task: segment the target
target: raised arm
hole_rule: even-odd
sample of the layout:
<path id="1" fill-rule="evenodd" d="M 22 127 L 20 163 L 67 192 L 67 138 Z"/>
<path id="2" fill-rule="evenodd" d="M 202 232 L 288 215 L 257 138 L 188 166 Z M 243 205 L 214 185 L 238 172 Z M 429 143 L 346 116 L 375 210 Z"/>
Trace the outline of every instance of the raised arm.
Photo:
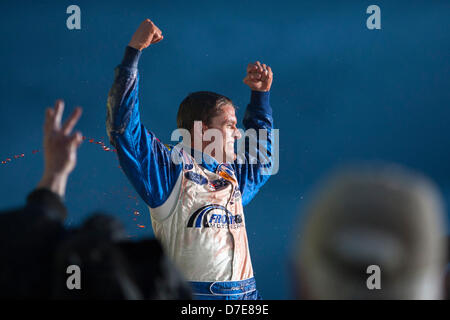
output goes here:
<path id="1" fill-rule="evenodd" d="M 81 116 L 82 111 L 81 107 L 77 107 L 65 123 L 61 124 L 64 108 L 64 100 L 56 100 L 54 108 L 47 108 L 45 117 L 44 130 L 44 140 L 43 138 L 45 167 L 43 176 L 37 187 L 47 189 L 64 198 L 68 176 L 76 166 L 77 150 L 82 141 L 82 136 L 80 132 L 72 133 L 73 129 Z"/>
<path id="2" fill-rule="evenodd" d="M 273 74 L 271 68 L 258 61 L 247 66 L 247 74 L 243 81 L 251 90 L 251 98 L 245 113 L 243 122 L 246 132 L 242 139 L 248 138 L 248 144 L 241 140 L 241 148 L 238 148 L 238 157 L 234 163 L 236 175 L 239 183 L 243 205 L 247 205 L 271 175 L 273 167 L 272 146 L 273 139 L 272 134 L 273 124 L 272 111 L 269 100 L 270 96 L 270 90 L 273 78 Z"/>
<path id="3" fill-rule="evenodd" d="M 138 63 L 142 50 L 163 39 L 161 31 L 153 22 L 147 19 L 143 21 L 135 33 L 126 49 L 122 62 L 115 70 L 115 80 L 109 92 L 107 104 L 107 117 L 106 122 L 107 132 L 111 143 L 116 149 L 122 169 L 144 201 L 152 208 L 156 208 L 165 202 L 169 196 L 181 171 L 181 164 L 176 164 L 171 161 L 171 151 L 143 126 L 140 119 L 139 109 L 138 86 L 139 82 Z"/>

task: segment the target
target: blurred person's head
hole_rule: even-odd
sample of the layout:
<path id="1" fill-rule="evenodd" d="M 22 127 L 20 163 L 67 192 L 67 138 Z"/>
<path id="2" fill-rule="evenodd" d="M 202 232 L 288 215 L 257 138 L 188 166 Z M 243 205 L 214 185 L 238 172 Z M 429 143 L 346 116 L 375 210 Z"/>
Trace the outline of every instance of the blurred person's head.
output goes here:
<path id="1" fill-rule="evenodd" d="M 139 241 L 132 242 L 126 239 L 125 228 L 119 220 L 112 216 L 97 212 L 86 221 L 80 228 L 73 230 L 71 236 L 62 241 L 55 255 L 55 278 L 53 290 L 53 298 L 60 299 L 130 300 L 192 300 L 191 289 L 177 269 L 165 254 L 159 241 L 155 239 L 143 239 Z M 66 270 L 68 266 L 77 266 L 81 269 L 80 290 L 67 290 L 68 276 Z"/>
<path id="2" fill-rule="evenodd" d="M 444 288 L 445 286 L 445 292 L 444 297 L 446 300 L 450 300 L 450 236 L 447 236 L 447 254 L 445 282 Z"/>
<path id="3" fill-rule="evenodd" d="M 444 231 L 446 225 L 441 196 L 434 184 L 421 175 L 396 166 L 380 166 L 341 170 L 323 182 L 307 209 L 306 219 L 296 255 L 297 298 L 310 299 L 441 299 L 443 294 L 443 279 L 446 255 L 446 247 Z"/>

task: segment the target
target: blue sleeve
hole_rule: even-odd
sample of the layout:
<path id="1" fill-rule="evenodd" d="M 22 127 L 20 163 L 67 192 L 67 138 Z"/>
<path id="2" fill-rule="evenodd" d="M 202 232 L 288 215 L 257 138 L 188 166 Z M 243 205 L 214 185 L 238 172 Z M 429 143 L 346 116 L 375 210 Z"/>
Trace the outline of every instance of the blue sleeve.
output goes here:
<path id="1" fill-rule="evenodd" d="M 245 142 L 245 137 L 242 143 L 242 148 L 238 148 L 238 156 L 234 164 L 234 168 L 242 196 L 242 202 L 244 206 L 249 203 L 269 178 L 271 173 L 272 163 L 272 142 L 273 138 L 272 133 L 273 125 L 272 110 L 269 102 L 270 92 L 264 92 L 252 91 L 250 102 L 246 110 L 243 122 L 246 135 L 250 140 L 254 138 L 254 143 Z M 260 129 L 265 129 L 266 135 L 261 135 Z"/>
<path id="2" fill-rule="evenodd" d="M 139 76 L 137 66 L 141 52 L 131 47 L 127 47 L 123 61 L 115 70 L 115 80 L 108 94 L 106 127 L 111 144 L 116 148 L 121 167 L 132 184 L 143 200 L 152 208 L 162 205 L 168 198 L 182 170 L 182 164 L 170 160 L 172 150 L 167 147 L 156 138 L 154 134 L 146 129 L 140 121 L 138 92 Z"/>

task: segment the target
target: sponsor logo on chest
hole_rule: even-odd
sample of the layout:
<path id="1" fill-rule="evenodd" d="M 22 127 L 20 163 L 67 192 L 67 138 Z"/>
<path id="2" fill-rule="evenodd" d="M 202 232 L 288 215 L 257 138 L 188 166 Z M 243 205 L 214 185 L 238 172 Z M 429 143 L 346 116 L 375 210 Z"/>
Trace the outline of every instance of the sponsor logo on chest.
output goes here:
<path id="1" fill-rule="evenodd" d="M 243 227 L 243 222 L 242 215 L 236 214 L 236 215 L 231 212 L 223 206 L 214 204 L 215 205 L 207 205 L 202 207 L 197 210 L 189 217 L 187 225 L 188 228 L 224 228 L 237 229 Z"/>

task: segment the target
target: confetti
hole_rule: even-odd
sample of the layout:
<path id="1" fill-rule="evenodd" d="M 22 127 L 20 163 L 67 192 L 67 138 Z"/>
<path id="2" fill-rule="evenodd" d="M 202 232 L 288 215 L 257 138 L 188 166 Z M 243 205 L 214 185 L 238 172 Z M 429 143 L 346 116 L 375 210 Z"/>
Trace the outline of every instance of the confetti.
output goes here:
<path id="1" fill-rule="evenodd" d="M 94 138 L 85 137 L 87 136 L 82 136 L 82 140 L 88 140 L 89 143 L 95 144 L 99 145 L 102 149 L 103 151 L 108 152 L 112 152 L 117 153 L 117 150 L 105 145 L 105 144 L 102 140 L 104 139 L 96 141 Z M 1 164 L 7 164 L 7 163 L 12 161 L 12 159 L 16 160 L 25 157 L 25 153 L 21 153 L 12 156 L 0 161 Z M 34 155 L 40 152 L 40 150 L 39 149 L 35 149 L 31 151 L 31 154 Z"/>
<path id="2" fill-rule="evenodd" d="M 99 141 L 93 138 L 82 136 L 82 140 L 85 140 L 90 143 L 100 146 L 102 151 L 117 153 L 117 150 L 107 145 L 103 142 L 104 138 L 103 136 Z M 5 165 L 13 162 L 13 160 L 17 160 L 25 157 L 25 153 L 21 153 L 5 158 L 4 160 L 0 160 L 0 164 Z M 130 191 L 124 186 L 123 191 L 128 194 L 127 198 L 134 200 L 136 206 L 140 205 L 139 204 L 137 195 L 130 194 Z M 133 212 L 133 221 L 137 222 L 137 217 L 141 216 L 138 210 L 134 209 L 130 210 L 132 208 L 126 208 Z M 33 155 L 40 153 L 40 149 L 34 149 L 30 152 Z M 145 228 L 145 225 L 137 224 L 137 228 Z M 121 169 L 121 165 L 118 165 L 118 168 Z M 135 235 L 128 237 L 136 237 Z"/>

